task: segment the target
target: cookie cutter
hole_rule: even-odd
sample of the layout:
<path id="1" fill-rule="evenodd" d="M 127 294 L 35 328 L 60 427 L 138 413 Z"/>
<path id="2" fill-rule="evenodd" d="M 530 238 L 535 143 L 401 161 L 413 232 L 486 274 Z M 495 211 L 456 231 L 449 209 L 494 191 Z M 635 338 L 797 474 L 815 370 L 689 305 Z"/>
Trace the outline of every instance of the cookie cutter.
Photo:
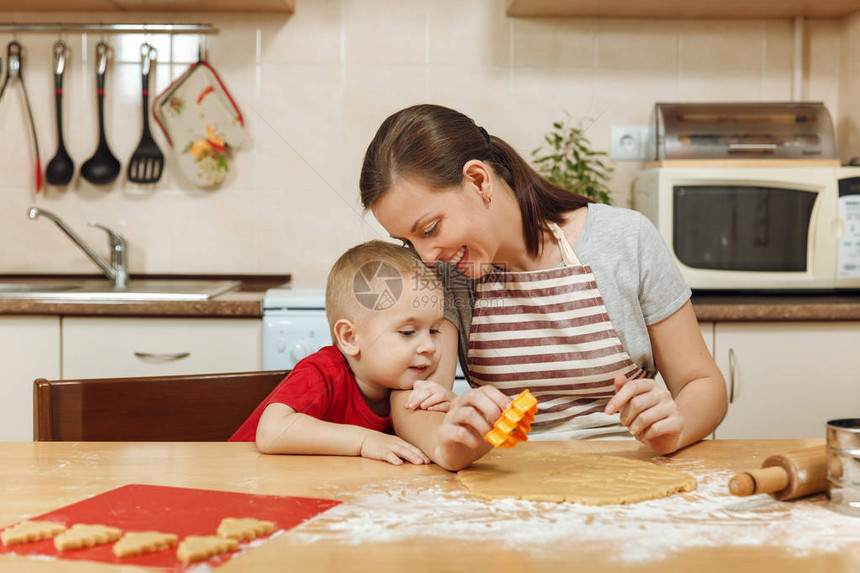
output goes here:
<path id="1" fill-rule="evenodd" d="M 527 388 L 518 395 L 495 423 L 493 428 L 485 436 L 486 440 L 496 447 L 513 448 L 517 443 L 529 440 L 526 432 L 529 432 L 537 410 L 537 401 Z"/>

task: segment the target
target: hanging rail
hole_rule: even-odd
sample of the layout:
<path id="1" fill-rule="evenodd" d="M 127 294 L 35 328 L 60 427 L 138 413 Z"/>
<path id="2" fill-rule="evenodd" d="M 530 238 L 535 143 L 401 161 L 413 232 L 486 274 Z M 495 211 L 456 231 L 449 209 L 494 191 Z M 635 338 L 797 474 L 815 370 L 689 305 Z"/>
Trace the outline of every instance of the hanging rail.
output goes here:
<path id="1" fill-rule="evenodd" d="M 24 23 L 0 24 L 0 32 L 89 32 L 112 33 L 165 33 L 180 34 L 184 33 L 199 34 L 210 34 L 218 32 L 211 24 L 104 24 Z"/>

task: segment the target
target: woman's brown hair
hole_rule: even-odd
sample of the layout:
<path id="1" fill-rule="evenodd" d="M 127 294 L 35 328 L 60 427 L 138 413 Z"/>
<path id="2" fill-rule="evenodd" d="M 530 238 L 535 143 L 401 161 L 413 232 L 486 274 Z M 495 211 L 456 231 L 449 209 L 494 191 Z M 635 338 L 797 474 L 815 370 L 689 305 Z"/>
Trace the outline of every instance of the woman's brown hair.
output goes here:
<path id="1" fill-rule="evenodd" d="M 469 117 L 452 109 L 436 105 L 424 104 L 410 107 L 394 113 L 383 122 L 366 151 L 359 183 L 363 207 L 370 210 L 378 200 L 391 189 L 398 177 L 412 177 L 422 181 L 433 189 L 441 189 L 461 184 L 463 176 L 462 169 L 467 161 L 476 159 L 487 163 L 512 189 L 520 208 L 527 251 L 534 256 L 540 253 L 542 232 L 546 229 L 545 222 L 563 223 L 565 213 L 591 203 L 590 199 L 553 185 L 540 176 L 510 145 L 498 137 L 490 136 Z"/>

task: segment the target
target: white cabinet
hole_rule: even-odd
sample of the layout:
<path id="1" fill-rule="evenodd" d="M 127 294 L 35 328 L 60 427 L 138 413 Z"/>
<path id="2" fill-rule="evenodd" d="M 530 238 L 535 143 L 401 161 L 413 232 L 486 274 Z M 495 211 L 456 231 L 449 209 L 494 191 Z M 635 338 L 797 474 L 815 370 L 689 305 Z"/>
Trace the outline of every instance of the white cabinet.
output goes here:
<path id="1" fill-rule="evenodd" d="M 62 321 L 62 377 L 66 379 L 171 375 L 194 373 L 236 372 L 261 370 L 262 365 L 261 319 L 205 318 L 137 318 L 64 317 Z"/>
<path id="2" fill-rule="evenodd" d="M 825 422 L 830 419 L 860 416 L 860 369 L 857 364 L 860 353 L 860 322 L 750 322 L 746 323 L 715 323 L 714 352 L 716 361 L 726 380 L 731 401 L 726 418 L 715 432 L 716 438 L 824 438 Z"/>
<path id="3" fill-rule="evenodd" d="M 60 319 L 56 316 L 13 316 L 5 315 L 0 317 L 0 391 L 2 395 L 0 402 L 0 441 L 28 441 L 33 439 L 33 405 L 32 401 L 34 380 L 41 377 L 51 379 L 60 378 Z"/>

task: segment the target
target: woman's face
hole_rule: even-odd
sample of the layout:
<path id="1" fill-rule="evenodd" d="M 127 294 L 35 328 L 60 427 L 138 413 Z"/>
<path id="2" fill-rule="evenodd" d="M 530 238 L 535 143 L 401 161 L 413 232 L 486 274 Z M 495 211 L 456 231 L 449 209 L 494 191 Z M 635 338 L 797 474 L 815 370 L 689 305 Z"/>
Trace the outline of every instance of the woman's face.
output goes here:
<path id="1" fill-rule="evenodd" d="M 438 261 L 449 263 L 458 271 L 471 278 L 477 278 L 489 272 L 496 253 L 494 229 L 478 187 L 467 181 L 461 186 L 435 190 L 414 181 L 401 178 L 393 186 L 371 209 L 375 217 L 393 238 L 403 241 L 415 249 L 425 264 L 431 265 Z"/>

